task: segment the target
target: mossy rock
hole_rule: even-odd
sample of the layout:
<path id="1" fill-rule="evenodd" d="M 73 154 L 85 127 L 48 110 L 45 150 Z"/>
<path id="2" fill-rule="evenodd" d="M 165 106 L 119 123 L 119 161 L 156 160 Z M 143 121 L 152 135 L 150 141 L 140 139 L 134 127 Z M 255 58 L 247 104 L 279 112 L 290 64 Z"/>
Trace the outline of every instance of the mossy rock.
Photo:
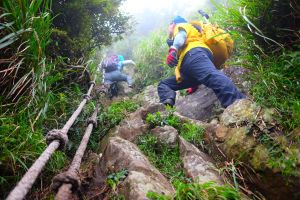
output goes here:
<path id="1" fill-rule="evenodd" d="M 233 128 L 229 129 L 229 132 L 223 145 L 224 145 L 224 149 L 227 155 L 231 157 L 232 158 L 237 158 L 241 159 L 245 157 L 249 158 L 249 155 L 256 143 L 254 138 L 247 135 L 248 131 L 249 130 L 245 127 L 240 127 L 242 128 Z"/>
<path id="2" fill-rule="evenodd" d="M 265 170 L 267 167 L 267 162 L 269 159 L 269 154 L 268 150 L 265 146 L 260 144 L 261 145 L 256 146 L 254 150 L 252 159 L 250 161 L 251 164 L 255 170 Z"/>
<path id="3" fill-rule="evenodd" d="M 246 99 L 242 99 L 242 100 L 235 101 L 234 103 L 227 108 L 225 110 L 221 116 L 220 121 L 222 125 L 229 126 L 231 125 L 240 126 L 247 124 L 251 124 L 255 123 L 255 121 L 260 110 L 260 107 L 250 101 L 251 100 Z"/>

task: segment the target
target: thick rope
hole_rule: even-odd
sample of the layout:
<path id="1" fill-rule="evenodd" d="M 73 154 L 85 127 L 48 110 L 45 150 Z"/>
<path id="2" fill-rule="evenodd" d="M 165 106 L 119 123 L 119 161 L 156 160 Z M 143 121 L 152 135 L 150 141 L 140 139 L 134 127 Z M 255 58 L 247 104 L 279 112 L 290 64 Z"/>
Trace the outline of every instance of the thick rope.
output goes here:
<path id="1" fill-rule="evenodd" d="M 72 190 L 72 184 L 63 184 L 60 188 L 58 193 L 56 195 L 55 199 L 68 200 L 75 199 Z"/>
<path id="2" fill-rule="evenodd" d="M 20 200 L 24 199 L 26 195 L 31 188 L 34 183 L 48 161 L 52 155 L 58 148 L 63 149 L 68 140 L 67 134 L 70 128 L 73 124 L 81 112 L 84 106 L 88 100 L 84 98 L 76 110 L 72 115 L 63 128 L 59 130 L 54 130 L 50 131 L 47 135 L 48 141 L 48 146 L 45 150 L 29 169 L 18 183 L 16 187 L 11 191 L 6 200 Z M 90 96 L 92 90 L 94 86 L 94 83 L 92 83 L 86 95 Z"/>
<path id="3" fill-rule="evenodd" d="M 34 163 L 19 182 L 15 188 L 11 192 L 7 198 L 7 200 L 19 200 L 23 199 L 31 188 L 33 184 L 44 167 L 48 161 L 51 156 L 60 145 L 59 141 L 57 140 L 56 140 L 52 142 Z"/>
<path id="4" fill-rule="evenodd" d="M 67 172 L 63 173 L 63 175 L 57 175 L 62 177 L 64 178 L 54 178 L 52 182 L 52 189 L 54 189 L 54 191 L 57 191 L 57 186 L 59 186 L 59 188 L 57 194 L 55 198 L 57 200 L 63 200 L 68 198 L 71 197 L 71 194 L 78 190 L 80 185 L 80 181 L 78 177 L 78 173 L 80 169 L 81 162 L 89 140 L 91 134 L 94 126 L 95 123 L 96 125 L 96 120 L 98 112 L 98 106 L 99 108 L 98 104 L 97 106 L 91 117 L 90 119 L 89 117 L 89 123 L 85 131 L 84 135 L 78 148 L 71 164 Z M 74 179 L 71 182 L 70 179 Z M 67 185 L 71 185 L 71 187 L 69 186 L 65 186 Z M 78 180 L 79 181 L 74 181 L 74 180 Z"/>

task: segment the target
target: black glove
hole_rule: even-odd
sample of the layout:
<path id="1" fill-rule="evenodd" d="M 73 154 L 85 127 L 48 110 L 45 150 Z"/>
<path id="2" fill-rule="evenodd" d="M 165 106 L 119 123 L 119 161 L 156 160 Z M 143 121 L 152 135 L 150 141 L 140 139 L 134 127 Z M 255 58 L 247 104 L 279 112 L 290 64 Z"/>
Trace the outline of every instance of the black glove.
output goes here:
<path id="1" fill-rule="evenodd" d="M 169 47 L 171 47 L 173 44 L 174 40 L 172 39 L 167 39 L 166 41 Z"/>

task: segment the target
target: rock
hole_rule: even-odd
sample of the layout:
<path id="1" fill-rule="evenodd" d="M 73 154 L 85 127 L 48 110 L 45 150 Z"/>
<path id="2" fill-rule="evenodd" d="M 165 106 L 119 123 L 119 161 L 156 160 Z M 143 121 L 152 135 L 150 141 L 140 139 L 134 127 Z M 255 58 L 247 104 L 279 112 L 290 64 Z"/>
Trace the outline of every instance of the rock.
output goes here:
<path id="1" fill-rule="evenodd" d="M 219 184 L 223 184 L 222 178 L 219 175 L 210 158 L 190 143 L 186 141 L 181 137 L 179 137 L 180 152 L 181 158 L 183 162 L 185 172 L 187 176 L 191 178 L 195 181 L 200 183 L 204 183 L 209 181 L 213 181 Z"/>
<path id="2" fill-rule="evenodd" d="M 215 140 L 219 142 L 224 142 L 227 135 L 229 131 L 229 128 L 225 127 L 227 126 L 218 125 L 215 131 Z"/>
<path id="3" fill-rule="evenodd" d="M 144 104 L 159 103 L 160 101 L 159 102 L 159 97 L 157 93 L 157 86 L 155 85 L 151 85 L 144 88 L 143 92 L 135 96 L 134 95 L 134 99 L 136 99 L 144 103 Z"/>
<path id="4" fill-rule="evenodd" d="M 219 123 L 218 119 L 215 118 L 213 119 L 208 123 L 212 125 L 217 125 Z"/>
<path id="5" fill-rule="evenodd" d="M 165 194 L 166 189 L 163 188 L 162 185 L 150 176 L 148 176 L 140 172 L 135 171 L 131 171 L 128 176 L 122 184 L 120 188 L 120 193 L 124 195 L 128 200 L 142 200 L 149 199 L 145 197 L 149 191 L 154 191 L 161 194 Z M 168 192 L 167 192 L 167 194 L 172 194 Z"/>
<path id="6" fill-rule="evenodd" d="M 121 81 L 123 82 L 118 82 L 118 96 L 126 96 L 130 93 L 132 92 L 132 88 L 129 87 L 127 83 L 128 82 Z"/>
<path id="7" fill-rule="evenodd" d="M 141 112 L 141 116 L 144 121 L 149 113 L 151 114 L 155 114 L 154 113 L 159 111 L 162 112 L 160 111 L 165 111 L 165 106 L 163 104 L 159 103 L 152 103 L 148 104 L 142 108 Z"/>
<path id="8" fill-rule="evenodd" d="M 163 143 L 167 144 L 171 147 L 176 147 L 177 144 L 178 132 L 176 129 L 170 126 L 165 126 L 163 127 L 157 127 L 151 130 L 151 133 L 157 137 L 158 139 L 158 143 Z"/>
<path id="9" fill-rule="evenodd" d="M 246 157 L 244 159 L 248 160 L 250 156 L 249 151 L 253 149 L 253 148 L 256 144 L 256 142 L 254 138 L 250 136 L 246 136 L 248 131 L 246 127 L 241 127 L 239 128 L 230 128 L 226 134 L 226 139 L 224 143 L 223 144 L 223 148 L 227 156 L 231 158 L 243 158 L 240 156 L 242 156 Z"/>
<path id="10" fill-rule="evenodd" d="M 142 93 L 139 94 L 134 96 L 133 99 L 135 99 L 144 103 L 144 104 L 159 103 L 160 101 L 157 91 L 157 85 L 150 85 L 145 88 Z M 180 98 L 181 96 L 178 90 L 176 93 L 176 99 Z"/>
<path id="11" fill-rule="evenodd" d="M 189 118 L 189 117 L 184 116 L 177 112 L 174 112 L 174 115 L 180 119 L 181 123 L 194 123 L 194 124 L 199 126 L 203 126 L 205 127 L 209 125 L 209 124 L 202 121 L 197 120 Z"/>
<path id="12" fill-rule="evenodd" d="M 250 101 L 251 100 L 246 99 L 242 99 L 236 101 L 231 105 L 227 107 L 223 113 L 220 118 L 220 122 L 222 125 L 229 126 L 229 125 L 240 126 L 250 124 L 252 125 L 255 121 L 260 111 L 260 107 Z"/>
<path id="13" fill-rule="evenodd" d="M 195 93 L 179 98 L 175 104 L 178 112 L 183 115 L 193 119 L 200 120 L 207 122 L 223 112 L 223 110 L 216 96 L 212 90 L 202 85 L 201 85 Z M 228 77 L 232 79 L 232 80 L 243 93 L 248 93 L 249 89 L 249 83 L 244 75 L 245 74 L 250 73 L 248 69 L 242 67 L 238 67 L 234 66 L 234 67 L 227 68 L 222 70 Z"/>
<path id="14" fill-rule="evenodd" d="M 147 199 L 146 197 L 147 189 L 150 189 L 155 192 L 160 193 L 171 195 L 174 191 L 172 187 L 165 177 L 155 168 L 151 165 L 147 158 L 142 154 L 136 145 L 130 142 L 119 137 L 111 137 L 108 142 L 107 146 L 101 158 L 99 163 L 96 168 L 96 178 L 103 181 L 103 176 L 107 176 L 109 174 L 113 172 L 117 172 L 123 169 L 127 169 L 129 172 L 129 176 L 124 180 L 125 188 L 121 190 L 125 196 L 126 199 Z M 143 184 L 147 183 L 147 185 Z"/>
<path id="15" fill-rule="evenodd" d="M 219 114 L 218 111 L 217 107 L 221 107 L 221 106 L 216 96 L 212 90 L 204 86 L 199 86 L 199 89 L 194 93 L 183 98 L 178 99 L 175 104 L 177 112 L 184 116 L 189 117 L 189 118 L 198 120 L 207 121 L 212 118 Z"/>
<path id="16" fill-rule="evenodd" d="M 250 72 L 250 70 L 243 67 L 236 66 L 232 66 L 228 68 L 225 68 L 222 70 L 224 74 L 231 78 L 231 79 L 234 83 L 241 91 L 242 92 L 248 94 L 250 90 L 251 86 L 250 81 L 248 81 L 246 80 L 247 76 Z"/>
<path id="17" fill-rule="evenodd" d="M 128 140 L 132 142 L 137 138 L 137 136 L 141 135 L 147 130 L 147 126 L 144 122 L 142 118 L 142 115 L 143 109 L 141 108 L 139 109 L 133 113 L 132 113 L 125 119 L 114 129 L 108 134 L 111 136 L 118 136 L 124 139 Z"/>

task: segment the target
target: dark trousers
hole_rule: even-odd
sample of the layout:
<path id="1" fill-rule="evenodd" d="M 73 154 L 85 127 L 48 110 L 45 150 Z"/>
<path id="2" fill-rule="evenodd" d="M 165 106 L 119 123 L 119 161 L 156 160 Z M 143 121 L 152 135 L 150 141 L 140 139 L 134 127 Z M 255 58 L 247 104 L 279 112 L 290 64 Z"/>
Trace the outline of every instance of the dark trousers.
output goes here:
<path id="1" fill-rule="evenodd" d="M 176 95 L 175 91 L 192 87 L 197 86 L 203 84 L 207 87 L 212 89 L 221 103 L 222 106 L 226 108 L 228 106 L 232 104 L 235 100 L 245 98 L 245 96 L 240 92 L 229 78 L 220 71 L 216 69 L 212 61 L 212 55 L 210 51 L 204 48 L 194 48 L 189 51 L 185 56 L 182 63 L 180 71 L 182 79 L 183 79 L 181 83 L 177 83 L 175 76 L 166 79 L 161 81 L 158 86 L 158 93 L 161 102 L 169 98 L 175 101 Z"/>

